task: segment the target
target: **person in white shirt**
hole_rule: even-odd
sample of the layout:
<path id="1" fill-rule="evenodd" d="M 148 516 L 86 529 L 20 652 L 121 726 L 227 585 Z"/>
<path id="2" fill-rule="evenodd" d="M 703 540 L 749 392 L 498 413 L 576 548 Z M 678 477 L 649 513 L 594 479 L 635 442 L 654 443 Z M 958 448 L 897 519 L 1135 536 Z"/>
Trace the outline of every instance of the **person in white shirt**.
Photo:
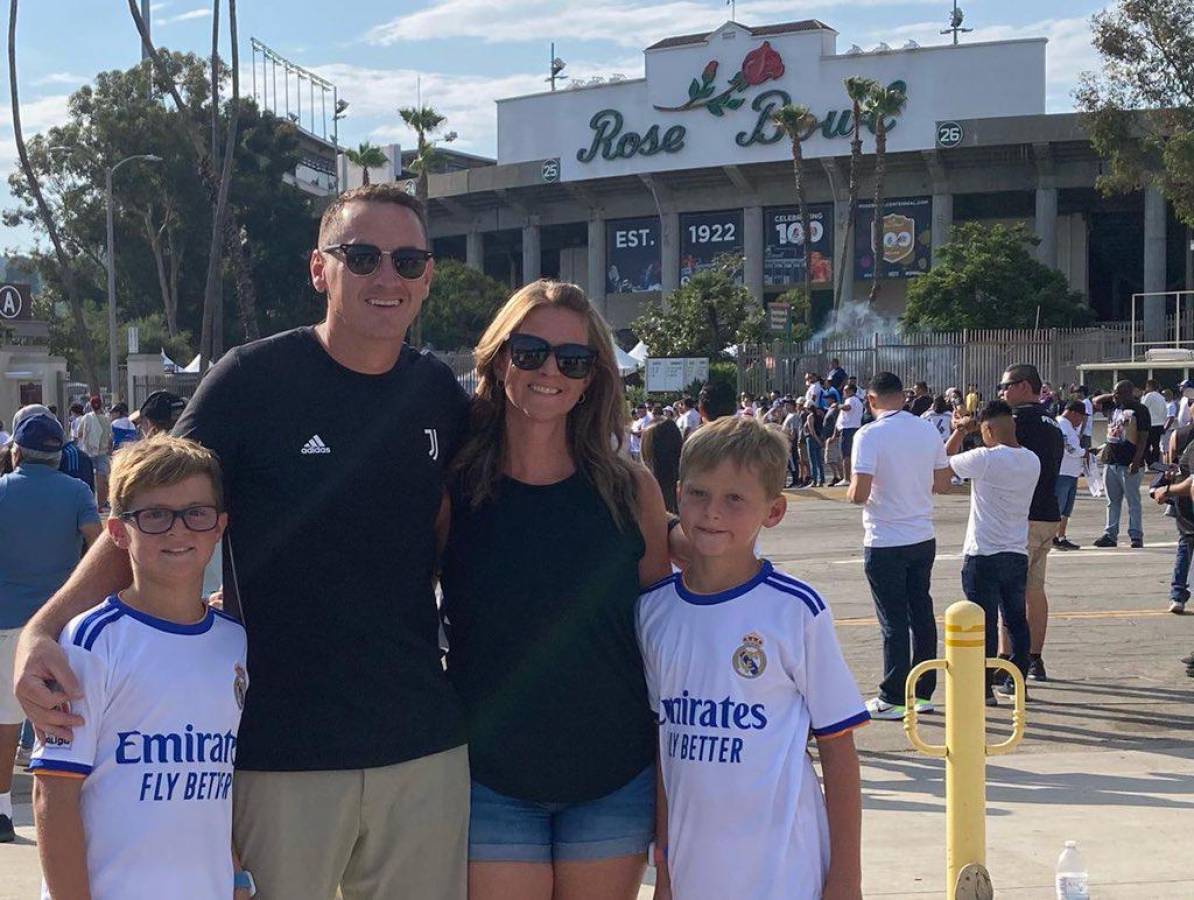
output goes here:
<path id="1" fill-rule="evenodd" d="M 632 458 L 638 461 L 641 456 L 641 439 L 642 433 L 651 420 L 645 403 L 640 403 L 633 409 L 629 431 L 628 449 Z"/>
<path id="2" fill-rule="evenodd" d="M 139 900 L 180 895 L 205 900 L 247 897 L 252 889 L 251 876 L 237 873 L 232 848 L 232 784 L 239 723 L 248 685 L 245 630 L 237 621 L 207 606 L 200 598 L 203 570 L 226 526 L 215 455 L 193 442 L 166 436 L 130 445 L 117 456 L 112 473 L 113 514 L 106 524 L 110 539 L 129 552 L 133 585 L 69 621 L 59 640 L 82 690 L 69 711 L 81 717 L 68 739 L 46 736 L 39 741 L 29 768 L 34 774 L 34 815 L 44 878 L 41 898 L 91 897 L 95 900 Z"/>
<path id="3" fill-rule="evenodd" d="M 1178 402 L 1174 398 L 1174 392 L 1167 388 L 1162 391 L 1166 404 L 1166 413 L 1161 440 L 1161 460 L 1169 464 L 1169 440 L 1176 427 L 1176 423 L 1178 408 Z"/>
<path id="4" fill-rule="evenodd" d="M 101 513 L 108 505 L 108 481 L 112 448 L 112 435 L 110 419 L 103 413 L 101 397 L 92 395 L 89 402 L 90 410 L 80 419 L 78 443 L 81 449 L 92 458 L 96 483 L 97 502 Z"/>
<path id="5" fill-rule="evenodd" d="M 696 401 L 691 396 L 685 396 L 678 406 L 682 411 L 677 420 L 677 424 L 681 431 L 682 435 L 686 438 L 700 426 L 701 420 Z"/>
<path id="6" fill-rule="evenodd" d="M 1089 389 L 1084 385 L 1078 385 L 1076 392 L 1076 398 L 1082 402 L 1085 410 L 1085 420 L 1080 436 L 1081 445 L 1084 450 L 1090 450 L 1092 443 L 1094 414 L 1095 412 L 1092 399 L 1090 398 Z M 1194 396 L 1194 389 L 1190 392 Z"/>
<path id="7" fill-rule="evenodd" d="M 805 377 L 806 389 L 805 398 L 807 403 L 810 407 L 820 408 L 824 408 L 824 390 L 819 377 L 816 373 L 808 372 Z"/>
<path id="8" fill-rule="evenodd" d="M 937 631 L 929 585 L 936 548 L 933 521 L 933 493 L 948 493 L 952 475 L 941 438 L 930 423 L 904 410 L 903 386 L 898 376 L 884 371 L 872 378 L 866 395 L 876 419 L 859 430 L 853 445 L 852 476 L 846 498 L 863 507 L 865 569 L 883 635 L 883 677 L 876 697 L 866 703 L 873 719 L 901 720 L 905 712 L 905 682 L 912 665 L 937 656 Z M 921 677 L 916 688 L 916 711 L 929 712 L 937 678 L 932 670 Z"/>
<path id="9" fill-rule="evenodd" d="M 1017 443 L 1015 420 L 1010 406 L 1005 401 L 992 401 L 974 418 L 958 415 L 946 447 L 950 467 L 957 476 L 971 480 L 971 504 L 963 549 L 962 586 L 967 599 L 983 607 L 985 614 L 985 644 L 987 657 L 994 657 L 998 650 L 998 625 L 1001 614 L 1010 636 L 1012 661 L 1026 677 L 1030 661 L 1030 635 L 1025 606 L 1028 563 L 1029 510 L 1042 465 L 1036 454 Z M 961 453 L 965 434 L 980 431 L 985 446 Z M 985 692 L 988 705 L 998 705 L 991 687 L 991 670 L 987 670 Z M 1001 692 L 1014 694 L 1014 687 L 1005 690 L 1001 681 Z"/>
<path id="10" fill-rule="evenodd" d="M 1175 425 L 1179 428 L 1190 424 L 1194 419 L 1194 413 L 1190 407 L 1194 402 L 1194 381 L 1187 379 L 1179 383 L 1178 387 L 1181 398 L 1178 405 L 1177 419 Z"/>
<path id="11" fill-rule="evenodd" d="M 836 426 L 837 430 L 840 434 L 841 451 L 842 455 L 845 481 L 849 482 L 851 475 L 851 457 L 854 439 L 862 423 L 864 409 L 862 400 L 857 395 L 857 387 L 853 384 L 846 384 L 843 390 L 843 397 Z"/>
<path id="12" fill-rule="evenodd" d="M 1150 426 L 1145 457 L 1145 465 L 1152 466 L 1159 462 L 1161 455 L 1161 439 L 1164 432 L 1168 414 L 1167 404 L 1155 380 L 1150 379 L 1145 382 L 1144 391 L 1141 402 L 1149 412 Z"/>
<path id="13" fill-rule="evenodd" d="M 951 435 L 953 414 L 952 410 L 945 396 L 940 394 L 934 400 L 930 409 L 921 414 L 921 418 L 932 424 L 943 442 Z"/>
<path id="14" fill-rule="evenodd" d="M 758 532 L 781 522 L 787 506 L 783 493 L 787 448 L 782 436 L 745 416 L 704 425 L 684 446 L 681 458 L 680 522 L 692 545 L 687 568 L 646 589 L 638 601 L 637 626 L 650 702 L 659 720 L 659 755 L 664 797 L 657 814 L 656 887 L 681 900 L 818 900 L 824 896 L 861 898 L 861 790 L 852 732 L 869 718 L 835 635 L 831 611 L 816 589 L 757 558 L 753 549 Z M 811 733 L 816 742 L 824 786 L 823 793 L 806 747 Z"/>
<path id="15" fill-rule="evenodd" d="M 1055 488 L 1061 517 L 1053 546 L 1061 550 L 1076 550 L 1081 548 L 1067 538 L 1068 519 L 1072 514 L 1077 492 L 1077 481 L 1083 470 L 1089 452 L 1081 446 L 1081 435 L 1085 422 L 1085 404 L 1075 399 L 1067 404 L 1063 413 L 1055 417 L 1064 440 L 1064 451 Z"/>

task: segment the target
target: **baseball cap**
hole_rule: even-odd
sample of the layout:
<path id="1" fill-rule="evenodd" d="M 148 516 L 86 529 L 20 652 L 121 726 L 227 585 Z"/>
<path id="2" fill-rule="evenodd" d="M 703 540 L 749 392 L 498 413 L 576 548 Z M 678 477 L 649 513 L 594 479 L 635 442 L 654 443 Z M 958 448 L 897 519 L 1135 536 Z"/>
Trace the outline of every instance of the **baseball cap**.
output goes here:
<path id="1" fill-rule="evenodd" d="M 143 418 L 158 424 L 172 424 L 186 406 L 186 400 L 177 394 L 164 390 L 159 390 L 150 394 L 143 403 L 137 413 L 138 419 Z"/>
<path id="2" fill-rule="evenodd" d="M 25 449 L 41 452 L 54 453 L 62 450 L 65 442 L 63 429 L 57 420 L 52 415 L 38 414 L 23 419 L 14 434 L 13 440 L 16 445 Z"/>
<path id="3" fill-rule="evenodd" d="M 1181 382 L 1177 386 L 1179 390 L 1184 390 L 1194 388 L 1194 382 L 1190 379 L 1186 379 Z"/>
<path id="4" fill-rule="evenodd" d="M 32 416 L 39 415 L 52 415 L 47 406 L 40 404 L 28 404 L 17 410 L 13 417 L 11 425 L 14 435 L 16 430 L 24 420 Z"/>

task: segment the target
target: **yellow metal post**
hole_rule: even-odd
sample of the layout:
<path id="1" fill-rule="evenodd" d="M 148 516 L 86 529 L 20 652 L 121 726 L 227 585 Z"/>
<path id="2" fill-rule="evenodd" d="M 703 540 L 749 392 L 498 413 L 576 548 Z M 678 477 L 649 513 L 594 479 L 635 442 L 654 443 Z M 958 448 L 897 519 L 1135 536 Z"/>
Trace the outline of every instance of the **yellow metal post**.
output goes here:
<path id="1" fill-rule="evenodd" d="M 946 865 L 947 900 L 958 898 L 959 875 L 969 867 L 977 866 L 985 873 L 985 760 L 987 755 L 1008 752 L 1018 744 L 1024 733 L 1024 684 L 1020 671 L 1005 660 L 985 659 L 985 616 L 981 606 L 962 600 L 950 606 L 945 615 L 945 659 L 924 661 L 912 669 L 906 683 L 905 731 L 914 747 L 926 754 L 946 758 L 946 794 L 947 816 Z M 1016 686 L 1013 733 L 1007 741 L 991 747 L 986 746 L 984 689 L 986 667 L 1002 668 L 1010 673 Z M 923 673 L 932 668 L 945 670 L 945 746 L 928 745 L 918 736 L 914 685 Z"/>

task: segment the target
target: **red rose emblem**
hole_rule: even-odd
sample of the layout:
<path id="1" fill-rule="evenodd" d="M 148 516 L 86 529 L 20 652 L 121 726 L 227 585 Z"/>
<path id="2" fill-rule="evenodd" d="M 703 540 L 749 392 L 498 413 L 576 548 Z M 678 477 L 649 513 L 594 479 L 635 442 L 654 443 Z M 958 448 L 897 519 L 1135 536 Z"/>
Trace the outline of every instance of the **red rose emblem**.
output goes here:
<path id="1" fill-rule="evenodd" d="M 764 42 L 761 46 L 747 54 L 743 62 L 741 71 L 747 86 L 756 86 L 769 80 L 781 77 L 784 73 L 784 66 L 781 56 L 771 47 L 769 42 Z"/>
<path id="2" fill-rule="evenodd" d="M 703 70 L 702 75 L 702 80 L 706 83 L 713 81 L 716 75 L 718 67 L 718 61 L 710 61 Z"/>

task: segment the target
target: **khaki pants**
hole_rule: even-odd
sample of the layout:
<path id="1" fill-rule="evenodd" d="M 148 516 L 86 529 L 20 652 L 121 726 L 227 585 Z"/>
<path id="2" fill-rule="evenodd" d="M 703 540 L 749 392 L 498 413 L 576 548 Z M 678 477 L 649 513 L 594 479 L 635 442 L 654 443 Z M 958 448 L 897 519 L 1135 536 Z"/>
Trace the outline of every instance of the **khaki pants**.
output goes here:
<path id="1" fill-rule="evenodd" d="M 470 781 L 466 746 L 387 767 L 340 771 L 284 772 L 237 771 L 234 780 L 234 844 L 258 886 L 257 900 L 333 900 L 338 888 L 346 900 L 466 900 Z"/>

